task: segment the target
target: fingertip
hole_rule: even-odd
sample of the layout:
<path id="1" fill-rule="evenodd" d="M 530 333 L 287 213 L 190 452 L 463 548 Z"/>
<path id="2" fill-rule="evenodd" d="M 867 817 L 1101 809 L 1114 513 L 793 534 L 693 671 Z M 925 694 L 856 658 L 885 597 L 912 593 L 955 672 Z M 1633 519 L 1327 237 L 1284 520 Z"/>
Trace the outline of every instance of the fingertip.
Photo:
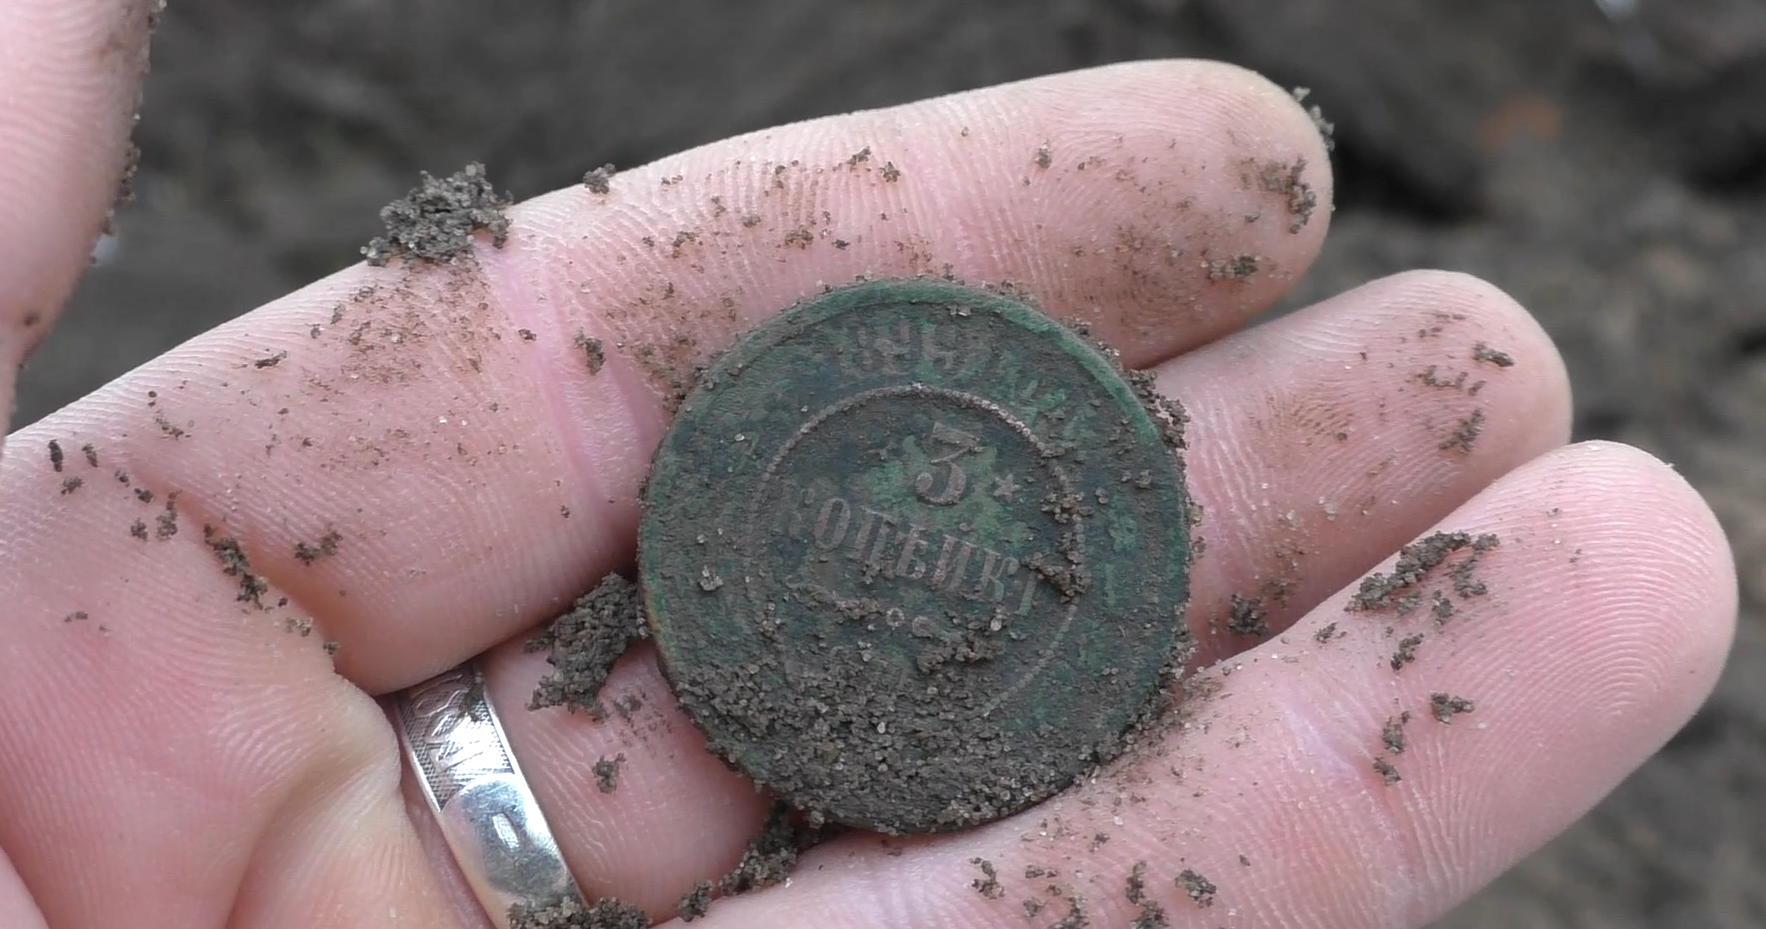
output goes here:
<path id="1" fill-rule="evenodd" d="M 1637 447 L 1609 441 L 1587 441 L 1555 451 L 1541 465 L 1562 462 L 1565 480 L 1600 489 L 1599 498 L 1611 502 L 1588 515 L 1588 521 L 1607 530 L 1605 550 L 1582 548 L 1575 563 L 1579 567 L 1600 556 L 1620 561 L 1601 577 L 1613 587 L 1631 590 L 1630 596 L 1654 603 L 1660 622 L 1655 634 L 1661 639 L 1668 680 L 1661 683 L 1664 689 L 1685 691 L 1683 714 L 1688 718 L 1714 687 L 1735 637 L 1739 594 L 1735 559 L 1726 532 L 1706 499 L 1673 465 Z"/>
<path id="2" fill-rule="evenodd" d="M 131 0 L 121 3 L 86 0 L 25 0 L 0 7 L 0 82 L 7 103 L 0 116 L 0 230 L 0 340 L 1 412 L 10 423 L 13 378 L 26 353 L 43 337 L 85 268 L 130 170 L 133 150 L 128 141 L 146 60 L 147 39 L 164 5 L 163 0 Z"/>
<path id="3" fill-rule="evenodd" d="M 1475 319 L 1484 327 L 1483 338 L 1474 347 L 1470 359 L 1479 369 L 1493 373 L 1521 366 L 1530 388 L 1502 412 L 1508 416 L 1527 420 L 1535 434 L 1549 436 L 1553 445 L 1560 445 L 1569 440 L 1573 414 L 1572 387 L 1562 354 L 1537 318 L 1507 292 L 1488 280 L 1460 271 L 1422 269 L 1398 273 L 1381 282 L 1399 292 L 1393 298 L 1456 319 Z"/>
<path id="4" fill-rule="evenodd" d="M 1332 177 L 1328 158 L 1330 143 L 1320 109 L 1317 115 L 1305 103 L 1306 90 L 1299 88 L 1284 88 L 1265 75 L 1236 63 L 1203 59 L 1181 59 L 1145 64 L 1180 69 L 1204 92 L 1212 95 L 1227 110 L 1243 109 L 1247 113 L 1268 121 L 1271 132 L 1291 144 L 1306 149 L 1301 153 L 1323 169 L 1318 179 L 1328 193 Z M 1259 104 L 1257 108 L 1245 107 L 1247 102 Z"/>
<path id="5" fill-rule="evenodd" d="M 47 929 L 41 913 L 33 902 L 26 887 L 4 853 L 0 850 L 0 925 L 14 929 Z"/>

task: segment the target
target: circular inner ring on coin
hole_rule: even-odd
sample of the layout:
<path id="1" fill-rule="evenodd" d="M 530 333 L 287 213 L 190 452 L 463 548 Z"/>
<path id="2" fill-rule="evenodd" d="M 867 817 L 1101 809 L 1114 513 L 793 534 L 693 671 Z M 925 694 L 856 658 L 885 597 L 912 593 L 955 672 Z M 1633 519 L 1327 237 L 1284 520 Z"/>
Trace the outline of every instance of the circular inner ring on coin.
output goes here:
<path id="1" fill-rule="evenodd" d="M 1058 323 L 1011 299 L 944 283 L 897 280 L 854 285 L 797 306 L 745 338 L 715 364 L 688 398 L 654 460 L 639 537 L 639 569 L 646 613 L 670 682 L 716 752 L 794 805 L 832 821 L 893 833 L 941 831 L 994 820 L 1048 797 L 1123 748 L 1124 734 L 1155 705 L 1183 630 L 1189 560 L 1189 505 L 1180 464 L 1150 412 L 1110 359 Z"/>

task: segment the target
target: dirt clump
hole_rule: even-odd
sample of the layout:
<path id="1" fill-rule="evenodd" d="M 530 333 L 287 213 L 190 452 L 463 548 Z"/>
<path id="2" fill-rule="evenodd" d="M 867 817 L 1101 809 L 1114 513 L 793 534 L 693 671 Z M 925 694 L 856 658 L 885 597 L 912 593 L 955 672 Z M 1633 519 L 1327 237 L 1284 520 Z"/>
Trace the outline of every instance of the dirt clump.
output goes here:
<path id="1" fill-rule="evenodd" d="M 80 489 L 84 484 L 84 479 L 77 476 L 72 476 L 63 480 L 60 489 L 60 495 L 65 496 L 69 495 Z"/>
<path id="2" fill-rule="evenodd" d="M 635 642 L 647 637 L 637 585 L 619 574 L 610 574 L 592 591 L 578 600 L 570 611 L 557 618 L 525 645 L 528 652 L 550 651 L 547 660 L 556 670 L 540 681 L 530 701 L 529 710 L 558 706 L 588 712 L 594 719 L 604 719 L 607 714 L 598 697 L 617 659 Z"/>
<path id="3" fill-rule="evenodd" d="M 1453 566 L 1450 572 L 1451 582 L 1455 593 L 1462 598 L 1468 598 L 1482 596 L 1488 593 L 1487 584 L 1477 577 L 1474 572 L 1482 554 L 1495 547 L 1499 543 L 1495 535 L 1485 535 L 1474 541 L 1472 556 Z M 1436 613 L 1441 619 L 1440 612 L 1439 608 Z"/>
<path id="4" fill-rule="evenodd" d="M 761 830 L 750 842 L 738 864 L 718 881 L 717 890 L 726 895 L 740 894 L 782 883 L 795 870 L 800 852 L 832 836 L 836 830 L 800 824 L 796 811 L 784 802 L 776 802 Z"/>
<path id="5" fill-rule="evenodd" d="M 53 472 L 63 472 L 65 456 L 59 441 L 51 439 L 47 444 L 49 458 Z"/>
<path id="6" fill-rule="evenodd" d="M 1155 378 L 1150 372 L 1124 369 L 1121 373 L 1151 417 L 1168 449 L 1175 453 L 1180 453 L 1187 449 L 1186 431 L 1190 418 L 1181 402 L 1158 392 Z M 1142 486 L 1149 476 L 1144 474 L 1132 476 L 1136 486 Z M 1195 504 L 1191 522 L 1192 527 L 1198 522 L 1199 504 Z M 1108 352 L 1110 357 L 1115 358 L 1115 352 Z M 1125 482 L 1131 476 L 1124 475 Z"/>
<path id="7" fill-rule="evenodd" d="M 294 548 L 294 555 L 302 564 L 310 566 L 320 559 L 336 555 L 342 536 L 335 530 L 329 530 L 314 543 L 297 542 Z"/>
<path id="8" fill-rule="evenodd" d="M 1406 711 L 1388 719 L 1382 729 L 1382 741 L 1386 749 L 1390 754 L 1397 755 L 1402 754 L 1406 748 L 1406 738 L 1404 728 L 1411 718 L 1410 711 Z"/>
<path id="9" fill-rule="evenodd" d="M 1439 365 L 1430 365 L 1426 369 L 1416 374 L 1414 379 L 1426 387 L 1442 390 L 1463 390 L 1469 375 L 1465 372 L 1458 372 L 1452 379 L 1448 379 L 1439 374 Z"/>
<path id="10" fill-rule="evenodd" d="M 512 907 L 508 915 L 509 929 L 648 929 L 649 919 L 642 910 L 616 898 L 605 898 L 588 905 L 574 899 L 567 899 L 540 906 L 531 906 L 519 903 Z"/>
<path id="11" fill-rule="evenodd" d="M 604 365 L 606 356 L 603 344 L 600 339 L 594 338 L 579 330 L 574 336 L 573 345 L 583 353 L 586 365 L 591 375 L 598 374 Z"/>
<path id="12" fill-rule="evenodd" d="M 611 181 L 616 172 L 613 164 L 609 163 L 586 172 L 583 178 L 583 186 L 593 193 L 602 195 L 609 194 Z"/>
<path id="13" fill-rule="evenodd" d="M 1005 891 L 999 880 L 997 871 L 993 863 L 987 859 L 978 857 L 970 859 L 970 863 L 976 866 L 982 872 L 982 877 L 973 880 L 970 885 L 986 899 L 998 899 L 1003 897 Z"/>
<path id="14" fill-rule="evenodd" d="M 1125 896 L 1128 902 L 1136 904 L 1142 903 L 1146 898 L 1146 884 L 1145 877 L 1148 866 L 1146 860 L 1138 860 L 1132 865 L 1130 873 L 1125 882 Z"/>
<path id="15" fill-rule="evenodd" d="M 1264 637 L 1270 635 L 1272 630 L 1267 622 L 1267 613 L 1261 598 L 1247 598 L 1239 594 L 1235 593 L 1231 595 L 1227 631 L 1235 635 L 1243 636 Z"/>
<path id="16" fill-rule="evenodd" d="M 1322 107 L 1316 104 L 1306 107 L 1305 100 L 1313 93 L 1309 87 L 1294 87 L 1291 92 L 1293 99 L 1305 109 L 1321 139 L 1327 153 L 1334 151 L 1336 147 L 1335 136 L 1335 124 L 1325 118 Z"/>
<path id="17" fill-rule="evenodd" d="M 1456 715 L 1473 712 L 1476 704 L 1472 700 L 1442 692 L 1432 693 L 1430 699 L 1430 713 L 1440 723 L 1449 724 Z"/>
<path id="18" fill-rule="evenodd" d="M 1170 923 L 1163 907 L 1155 901 L 1147 898 L 1145 876 L 1148 864 L 1143 860 L 1135 862 L 1126 881 L 1125 896 L 1129 903 L 1138 906 L 1139 910 L 1130 925 L 1130 929 L 1164 929 Z"/>
<path id="19" fill-rule="evenodd" d="M 174 440 L 182 439 L 188 434 L 186 429 L 173 423 L 161 410 L 155 410 L 154 421 L 164 435 Z"/>
<path id="20" fill-rule="evenodd" d="M 1483 534 L 1475 537 L 1464 531 L 1435 533 L 1400 549 L 1399 556 L 1390 574 L 1375 573 L 1365 578 L 1347 606 L 1348 611 L 1409 613 L 1423 602 L 1425 594 L 1417 589 L 1425 584 L 1433 572 L 1457 553 L 1470 549 L 1469 556 L 1454 567 L 1454 588 L 1464 597 L 1481 595 L 1486 592 L 1474 577 L 1473 572 L 1481 556 L 1499 545 L 1499 538 L 1493 534 Z"/>
<path id="21" fill-rule="evenodd" d="M 1288 232 L 1297 235 L 1308 224 L 1318 205 L 1317 193 L 1302 177 L 1308 163 L 1305 158 L 1298 158 L 1292 164 L 1268 163 L 1257 165 L 1257 185 L 1263 192 L 1276 194 L 1285 198 L 1285 205 L 1290 217 Z"/>
<path id="22" fill-rule="evenodd" d="M 505 211 L 513 200 L 493 188 L 481 163 L 471 163 L 455 174 L 441 180 L 423 171 L 419 186 L 381 210 L 380 217 L 387 231 L 360 250 L 369 265 L 384 266 L 397 257 L 409 262 L 449 263 L 470 253 L 474 231 L 488 231 L 494 246 L 500 248 L 506 244 L 510 221 Z"/>
<path id="23" fill-rule="evenodd" d="M 597 789 L 602 793 L 607 794 L 613 793 L 617 790 L 620 773 L 626 759 L 625 754 L 621 753 L 611 757 L 602 757 L 592 764 L 592 771 L 595 777 Z"/>
<path id="24" fill-rule="evenodd" d="M 165 541 L 175 536 L 179 530 L 178 523 L 178 510 L 176 505 L 177 493 L 173 492 L 167 495 L 162 512 L 156 517 L 155 538 L 160 541 Z"/>
<path id="25" fill-rule="evenodd" d="M 1206 262 L 1207 278 L 1212 281 L 1235 280 L 1242 280 L 1254 275 L 1259 266 L 1259 259 L 1253 255 L 1245 254 L 1226 259 L 1213 259 Z"/>
<path id="26" fill-rule="evenodd" d="M 222 566 L 223 574 L 238 579 L 239 589 L 235 599 L 239 602 L 249 604 L 260 609 L 264 608 L 261 597 L 270 588 L 267 582 L 253 571 L 248 558 L 239 542 L 234 538 L 222 535 L 213 526 L 205 525 L 203 529 L 204 541 L 211 549 Z"/>
<path id="27" fill-rule="evenodd" d="M 1170 924 L 1167 915 L 1163 907 L 1155 901 L 1147 900 L 1139 904 L 1139 910 L 1130 924 L 1130 929 L 1165 929 Z"/>
<path id="28" fill-rule="evenodd" d="M 1485 415 L 1482 409 L 1476 409 L 1456 427 L 1455 431 L 1438 444 L 1439 449 L 1445 451 L 1455 450 L 1468 454 L 1472 451 L 1475 442 L 1484 430 Z"/>
<path id="29" fill-rule="evenodd" d="M 677 916 L 684 922 L 691 922 L 706 915 L 709 910 L 712 900 L 713 884 L 708 881 L 700 881 L 677 903 Z"/>
<path id="30" fill-rule="evenodd" d="M 1514 359 L 1509 353 L 1491 348 L 1485 343 L 1480 341 L 1475 344 L 1472 351 L 1472 359 L 1477 362 L 1490 364 L 1500 368 L 1512 367 L 1515 363 Z"/>
<path id="31" fill-rule="evenodd" d="M 1218 888 L 1215 884 L 1196 871 L 1189 869 L 1184 869 L 1175 880 L 1177 887 L 1200 907 L 1209 907 L 1213 905 Z"/>
<path id="32" fill-rule="evenodd" d="M 1403 779 L 1397 769 L 1389 762 L 1383 758 L 1375 758 L 1372 763 L 1373 770 L 1380 775 L 1385 786 L 1392 787 Z"/>
<path id="33" fill-rule="evenodd" d="M 90 443 L 86 443 L 81 446 L 83 456 L 89 467 L 95 468 L 99 467 L 99 461 L 96 449 L 94 445 Z"/>
<path id="34" fill-rule="evenodd" d="M 1398 672 L 1416 659 L 1417 649 L 1424 640 L 1424 636 L 1419 633 L 1402 638 L 1389 661 L 1389 665 L 1394 672 Z"/>

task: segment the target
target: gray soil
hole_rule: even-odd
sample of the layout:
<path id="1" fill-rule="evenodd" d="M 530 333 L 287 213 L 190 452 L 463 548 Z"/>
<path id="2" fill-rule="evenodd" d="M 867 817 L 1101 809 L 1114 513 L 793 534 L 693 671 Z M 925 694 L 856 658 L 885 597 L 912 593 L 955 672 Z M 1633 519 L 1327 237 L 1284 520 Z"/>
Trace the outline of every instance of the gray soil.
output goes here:
<path id="1" fill-rule="evenodd" d="M 607 164 L 589 171 L 583 177 L 583 185 L 592 192 L 598 194 L 608 194 L 611 190 L 611 182 L 616 170 L 612 164 Z"/>
<path id="2" fill-rule="evenodd" d="M 1499 538 L 1491 533 L 1474 537 L 1464 532 L 1438 532 L 1402 548 L 1390 573 L 1375 573 L 1365 578 L 1347 607 L 1352 611 L 1389 612 L 1401 616 L 1408 615 L 1427 600 L 1438 605 L 1445 594 L 1439 589 L 1431 589 L 1431 583 L 1440 579 L 1438 569 L 1459 556 L 1450 566 L 1448 582 L 1455 593 L 1464 598 L 1482 595 L 1487 592 L 1473 574 L 1482 556 L 1499 545 Z M 1432 607 L 1439 620 L 1451 615 L 1451 606 L 1445 609 L 1437 605 Z"/>
<path id="3" fill-rule="evenodd" d="M 1126 881 L 1125 896 L 1128 902 L 1138 907 L 1138 911 L 1130 924 L 1130 929 L 1165 929 L 1169 924 L 1169 919 L 1163 906 L 1148 897 L 1146 883 L 1147 864 L 1144 860 L 1135 862 Z"/>
<path id="4" fill-rule="evenodd" d="M 313 542 L 297 542 L 294 549 L 296 559 L 309 566 L 322 559 L 336 555 L 342 537 L 336 530 L 329 530 Z"/>
<path id="5" fill-rule="evenodd" d="M 1426 638 L 1421 632 L 1400 639 L 1388 662 L 1392 671 L 1398 672 L 1411 663 L 1416 660 L 1418 648 Z"/>
<path id="6" fill-rule="evenodd" d="M 1460 714 L 1473 712 L 1475 708 L 1475 702 L 1469 699 L 1445 693 L 1431 693 L 1430 704 L 1430 713 L 1438 721 L 1444 724 L 1450 724 L 1454 717 Z"/>
<path id="7" fill-rule="evenodd" d="M 1383 743 L 1387 752 L 1393 755 L 1400 755 L 1405 751 L 1406 745 L 1405 727 L 1412 717 L 1409 711 L 1404 711 L 1400 715 L 1389 718 L 1383 727 L 1381 735 Z"/>
<path id="8" fill-rule="evenodd" d="M 1502 0 L 1460 5 L 1368 0 L 1317 18 L 1304 0 L 1153 0 L 1029 6 L 997 0 L 765 0 L 738 8 L 675 0 L 536 5 L 517 17 L 478 3 L 434 6 L 416 18 L 402 5 L 330 0 L 291 4 L 180 0 L 159 30 L 139 129 L 138 202 L 117 212 L 117 234 L 20 381 L 18 423 L 30 422 L 198 332 L 359 258 L 359 245 L 380 231 L 375 211 L 405 193 L 413 177 L 483 161 L 518 198 L 578 183 L 591 164 L 635 164 L 739 131 L 1108 61 L 1184 54 L 1223 58 L 1263 70 L 1287 86 L 1305 86 L 1336 129 L 1337 204 L 1324 254 L 1286 306 L 1317 300 L 1379 275 L 1426 265 L 1483 275 L 1533 309 L 1564 352 L 1577 398 L 1576 436 L 1627 440 L 1667 457 L 1713 502 L 1739 554 L 1743 631 L 1716 696 L 1664 750 L 1568 833 L 1439 923 L 1435 929 L 1686 929 L 1766 924 L 1766 684 L 1766 373 L 1766 316 L 1760 302 L 1766 253 L 1766 7 L 1753 0 L 1643 3 L 1629 22 L 1613 24 L 1588 0 Z M 180 528 L 175 507 L 144 512 L 143 535 L 167 539 Z M 1514 361 L 1496 344 L 1470 362 L 1490 371 Z M 1051 170 L 1076 155 L 1051 145 Z"/>
<path id="9" fill-rule="evenodd" d="M 597 760 L 592 766 L 597 788 L 601 793 L 610 794 L 617 791 L 621 769 L 626 761 L 625 755 L 622 753 L 612 757 L 604 757 Z"/>
<path id="10" fill-rule="evenodd" d="M 1185 869 L 1176 878 L 1176 886 L 1200 907 L 1209 907 L 1213 905 L 1218 888 L 1215 884 L 1199 873 L 1193 870 Z"/>
<path id="11" fill-rule="evenodd" d="M 761 830 L 750 842 L 738 864 L 717 882 L 717 890 L 724 895 L 740 894 L 782 883 L 795 870 L 800 852 L 832 836 L 833 830 L 807 826 L 801 823 L 797 812 L 783 802 L 776 802 Z"/>
<path id="12" fill-rule="evenodd" d="M 253 571 L 243 548 L 236 539 L 223 535 L 213 527 L 204 525 L 203 530 L 204 539 L 220 563 L 223 574 L 237 579 L 239 587 L 236 597 L 237 601 L 250 604 L 261 609 L 263 605 L 261 598 L 268 589 L 268 583 Z"/>
<path id="13" fill-rule="evenodd" d="M 554 671 L 539 682 L 529 704 L 529 710 L 560 706 L 586 712 L 598 720 L 608 714 L 598 696 L 617 659 L 635 642 L 647 636 L 636 585 L 622 575 L 612 574 L 603 579 L 595 589 L 578 600 L 571 610 L 550 623 L 525 646 L 529 652 L 545 651 Z"/>
<path id="14" fill-rule="evenodd" d="M 997 869 L 992 862 L 986 859 L 978 857 L 971 859 L 971 864 L 975 865 L 981 872 L 981 877 L 976 878 L 971 882 L 971 886 L 984 897 L 990 899 L 998 899 L 1003 896 L 1005 891 L 999 880 Z"/>
<path id="15" fill-rule="evenodd" d="M 587 905 L 575 900 L 567 900 L 536 907 L 518 904 L 511 908 L 508 921 L 510 929 L 648 929 L 649 920 L 644 911 L 616 898 L 606 898 Z"/>
<path id="16" fill-rule="evenodd" d="M 714 885 L 708 881 L 701 881 L 687 894 L 683 897 L 677 906 L 677 916 L 684 922 L 691 922 L 706 915 L 710 907 Z"/>
<path id="17" fill-rule="evenodd" d="M 423 171 L 418 187 L 379 210 L 386 234 L 373 239 L 360 251 L 370 265 L 386 265 L 392 258 L 429 262 L 450 262 L 470 252 L 473 232 L 487 231 L 495 248 L 505 245 L 510 222 L 504 211 L 511 201 L 507 194 L 499 194 L 489 180 L 484 165 L 475 162 L 441 180 Z"/>

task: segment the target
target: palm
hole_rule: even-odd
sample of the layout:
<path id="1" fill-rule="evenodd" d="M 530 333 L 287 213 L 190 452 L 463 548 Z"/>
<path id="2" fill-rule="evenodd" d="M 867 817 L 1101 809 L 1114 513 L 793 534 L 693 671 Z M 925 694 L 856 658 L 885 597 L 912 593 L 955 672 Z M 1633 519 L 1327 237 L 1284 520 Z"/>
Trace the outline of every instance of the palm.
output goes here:
<path id="1" fill-rule="evenodd" d="M 350 269 L 206 335 L 8 440 L 0 490 L 0 925 L 470 925 L 422 836 L 430 825 L 401 790 L 397 746 L 375 698 L 486 650 L 490 698 L 585 891 L 630 899 L 664 919 L 687 889 L 728 869 L 765 812 L 765 800 L 706 754 L 645 651 L 623 660 L 608 693 L 637 709 L 608 719 L 521 709 L 546 666 L 518 638 L 631 555 L 637 491 L 668 416 L 665 397 L 743 330 L 828 282 L 929 273 L 1017 285 L 1055 315 L 1082 320 L 1190 408 L 1192 491 L 1206 508 L 1190 616 L 1204 644 L 1206 690 L 1159 737 L 1094 780 L 1026 814 L 963 834 L 887 844 L 855 834 L 817 850 L 792 883 L 713 906 L 708 925 L 1023 925 L 1027 899 L 1053 925 L 1077 897 L 1094 925 L 1125 925 L 1144 910 L 1123 891 L 1135 862 L 1146 861 L 1147 896 L 1177 924 L 1418 925 L 1559 829 L 1664 739 L 1708 691 L 1727 643 L 1734 587 L 1720 534 L 1697 496 L 1643 454 L 1613 446 L 1563 449 L 1569 397 L 1555 352 L 1523 310 L 1481 283 L 1436 273 L 1392 279 L 1234 335 L 1281 293 L 1316 253 L 1328 217 L 1327 159 L 1308 119 L 1274 88 L 1236 70 L 1196 64 L 1148 64 L 1089 72 L 735 139 L 616 177 L 611 194 L 568 189 L 517 208 L 509 246 L 442 269 Z M 1437 523 L 1503 538 L 1479 568 L 1491 594 L 1463 601 L 1452 624 L 1346 612 L 1344 587 Z M 1404 709 L 1416 712 L 1396 786 L 1380 783 L 1381 725 Z M 1476 715 L 1448 727 L 1422 717 L 1436 691 L 1475 698 Z M 1215 907 L 1203 910 L 1174 879 L 1187 868 L 1219 884 Z M 71 274 L 66 263 L 20 265 L 52 292 Z M 591 766 L 624 754 L 618 789 L 598 791 Z M 1388 659 L 1414 627 L 1428 638 L 1400 674 Z M 1004 895 L 976 893 L 974 857 L 994 863 Z M 1475 359 L 1478 344 L 1508 352 L 1511 368 Z M 584 358 L 585 338 L 612 348 L 603 367 Z M 1230 632 L 1234 613 L 1278 635 Z M 1348 635 L 1320 644 L 1314 634 L 1333 621 Z"/>

